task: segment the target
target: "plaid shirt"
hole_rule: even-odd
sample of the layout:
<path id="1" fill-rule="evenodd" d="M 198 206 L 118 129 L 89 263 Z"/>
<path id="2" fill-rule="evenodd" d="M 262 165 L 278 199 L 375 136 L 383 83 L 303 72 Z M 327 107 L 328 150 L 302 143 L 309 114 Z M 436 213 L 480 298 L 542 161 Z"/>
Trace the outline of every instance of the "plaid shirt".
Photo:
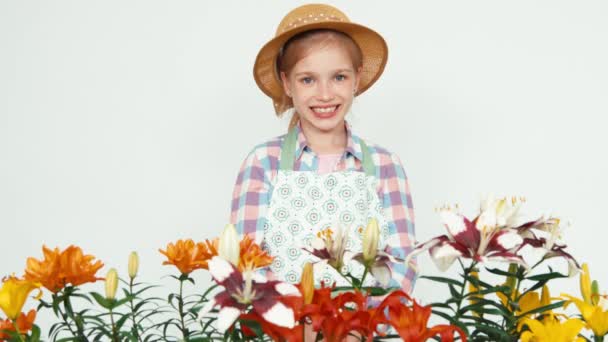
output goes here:
<path id="1" fill-rule="evenodd" d="M 286 135 L 282 135 L 256 146 L 245 159 L 238 174 L 232 198 L 231 223 L 235 224 L 239 234 L 249 234 L 259 245 L 263 240 L 263 229 L 275 179 L 278 172 L 282 141 Z M 413 206 L 407 178 L 399 158 L 394 154 L 381 147 L 366 141 L 376 168 L 376 178 L 379 179 L 377 190 L 378 197 L 383 204 L 385 217 L 389 226 L 389 236 L 388 243 L 393 255 L 403 258 L 412 250 L 415 238 Z M 352 133 L 350 125 L 346 122 L 347 134 L 346 152 L 336 166 L 336 171 L 350 170 L 363 171 L 361 162 L 362 156 L 360 144 L 361 138 Z M 318 157 L 310 148 L 298 124 L 298 141 L 296 145 L 296 159 L 294 170 L 316 172 L 318 168 Z M 390 286 L 400 286 L 407 291 L 412 291 L 416 276 L 414 270 L 401 263 L 392 265 L 393 277 Z"/>

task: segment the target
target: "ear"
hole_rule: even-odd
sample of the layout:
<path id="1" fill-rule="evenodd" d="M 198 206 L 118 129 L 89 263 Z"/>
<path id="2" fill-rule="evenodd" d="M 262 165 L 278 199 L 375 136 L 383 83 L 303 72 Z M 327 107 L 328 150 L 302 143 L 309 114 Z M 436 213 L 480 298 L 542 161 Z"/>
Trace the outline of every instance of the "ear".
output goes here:
<path id="1" fill-rule="evenodd" d="M 289 97 L 291 97 L 291 92 L 290 88 L 289 81 L 285 73 L 286 72 L 281 71 L 280 74 L 281 81 L 285 94 Z"/>

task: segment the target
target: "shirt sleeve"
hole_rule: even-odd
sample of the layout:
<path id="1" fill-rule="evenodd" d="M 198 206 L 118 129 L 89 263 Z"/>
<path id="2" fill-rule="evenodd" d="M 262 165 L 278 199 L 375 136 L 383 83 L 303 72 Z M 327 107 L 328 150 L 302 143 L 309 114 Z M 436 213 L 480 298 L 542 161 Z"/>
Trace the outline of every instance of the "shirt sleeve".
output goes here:
<path id="1" fill-rule="evenodd" d="M 264 237 L 264 227 L 266 223 L 266 213 L 269 205 L 270 189 L 270 179 L 254 149 L 245 159 L 242 164 L 236 180 L 232 197 L 231 214 L 230 222 L 235 225 L 237 232 L 241 235 L 247 234 L 259 245 L 261 245 Z"/>
<path id="2" fill-rule="evenodd" d="M 383 187 L 382 187 L 385 216 L 388 222 L 389 234 L 387 243 L 390 249 L 391 254 L 399 258 L 404 259 L 412 251 L 415 240 L 414 216 L 412 199 L 409 187 L 409 183 L 399 157 L 391 153 L 390 160 L 382 170 L 381 176 L 383 180 Z M 392 270 L 393 274 L 389 287 L 400 287 L 405 291 L 409 293 L 413 290 L 417 274 L 412 267 L 407 267 L 404 262 L 393 264 Z M 416 259 L 412 258 L 411 263 L 415 265 Z"/>

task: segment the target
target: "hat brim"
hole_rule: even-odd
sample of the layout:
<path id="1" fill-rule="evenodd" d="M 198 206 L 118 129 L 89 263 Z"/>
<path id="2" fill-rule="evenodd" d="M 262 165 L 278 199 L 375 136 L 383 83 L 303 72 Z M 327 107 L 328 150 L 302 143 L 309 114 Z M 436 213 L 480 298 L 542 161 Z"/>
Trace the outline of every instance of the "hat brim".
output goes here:
<path id="1" fill-rule="evenodd" d="M 263 46 L 257 55 L 253 71 L 255 80 L 260 89 L 268 96 L 272 98 L 276 109 L 278 101 L 282 98 L 283 92 L 283 88 L 281 84 L 279 75 L 277 75 L 275 65 L 280 49 L 290 38 L 299 33 L 316 29 L 330 29 L 342 32 L 351 37 L 361 50 L 362 54 L 362 66 L 361 77 L 356 96 L 367 90 L 381 75 L 385 67 L 388 56 L 388 48 L 386 43 L 380 34 L 362 25 L 348 22 L 316 22 L 297 27 L 278 35 Z"/>

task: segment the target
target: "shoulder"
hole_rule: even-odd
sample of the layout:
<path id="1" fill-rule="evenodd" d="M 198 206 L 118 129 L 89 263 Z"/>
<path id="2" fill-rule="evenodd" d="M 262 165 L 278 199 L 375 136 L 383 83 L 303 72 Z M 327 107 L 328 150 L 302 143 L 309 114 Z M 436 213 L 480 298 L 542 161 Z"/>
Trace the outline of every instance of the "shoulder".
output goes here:
<path id="1" fill-rule="evenodd" d="M 285 137 L 285 133 L 284 135 L 277 136 L 262 142 L 254 146 L 249 152 L 243 164 L 248 164 L 259 163 L 266 170 L 272 170 L 273 168 L 277 168 L 279 155 L 281 150 L 281 145 Z"/>
<path id="2" fill-rule="evenodd" d="M 398 154 L 387 148 L 374 142 L 367 139 L 363 139 L 369 150 L 375 165 L 380 168 L 380 175 L 382 178 L 394 176 L 396 174 L 402 174 L 402 177 L 405 177 L 405 173 L 404 169 L 403 164 Z"/>

